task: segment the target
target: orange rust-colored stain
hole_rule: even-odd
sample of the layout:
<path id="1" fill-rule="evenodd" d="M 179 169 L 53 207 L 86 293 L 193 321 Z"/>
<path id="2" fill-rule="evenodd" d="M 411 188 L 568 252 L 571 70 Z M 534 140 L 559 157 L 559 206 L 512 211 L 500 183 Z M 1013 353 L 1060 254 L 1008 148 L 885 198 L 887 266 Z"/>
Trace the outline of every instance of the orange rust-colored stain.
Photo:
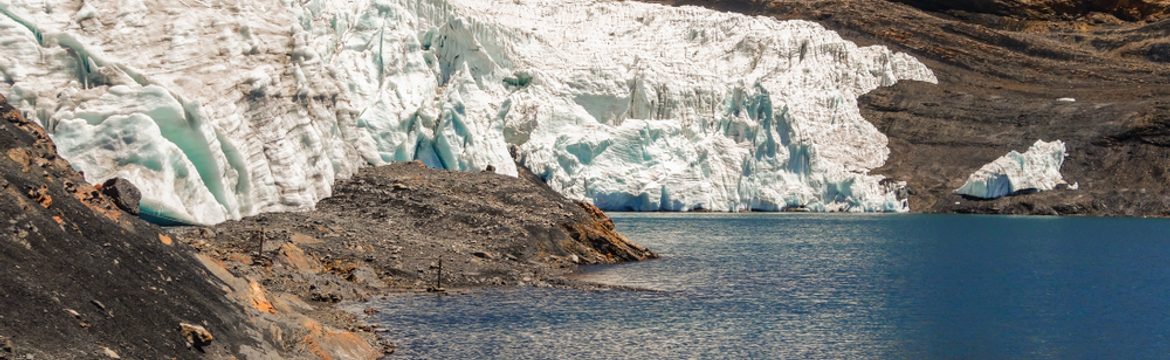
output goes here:
<path id="1" fill-rule="evenodd" d="M 254 308 L 260 311 L 272 314 L 276 314 L 276 309 L 268 299 L 263 289 L 259 283 L 254 280 L 250 282 L 250 290 L 251 301 Z"/>
<path id="2" fill-rule="evenodd" d="M 64 222 L 63 218 L 59 215 L 55 215 L 51 217 L 54 221 L 60 225 L 63 225 L 64 223 Z"/>
<path id="3" fill-rule="evenodd" d="M 281 251 L 282 259 L 298 271 L 309 273 L 316 273 L 321 272 L 320 265 L 317 261 L 311 259 L 304 251 L 294 244 L 289 243 L 281 246 Z"/>
<path id="4" fill-rule="evenodd" d="M 252 258 L 246 254 L 236 253 L 230 253 L 226 255 L 226 260 L 229 261 L 241 264 L 252 264 Z"/>
<path id="5" fill-rule="evenodd" d="M 332 357 L 322 348 L 318 338 L 322 331 L 323 330 L 320 324 L 313 320 L 306 319 L 301 325 L 309 332 L 302 339 L 301 341 L 309 352 L 323 360 L 332 360 Z"/>
<path id="6" fill-rule="evenodd" d="M 168 246 L 172 246 L 174 242 L 172 237 L 168 236 L 170 235 L 162 234 L 160 233 L 158 236 L 161 243 Z"/>
<path id="7" fill-rule="evenodd" d="M 22 167 L 22 172 L 29 172 L 31 164 L 31 158 L 32 156 L 27 150 L 19 148 L 14 148 L 7 151 L 7 156 L 13 161 Z"/>
<path id="8" fill-rule="evenodd" d="M 72 195 L 84 205 L 99 214 L 117 223 L 118 223 L 123 213 L 115 208 L 113 204 L 100 195 L 97 188 L 91 185 L 85 184 L 78 184 Z"/>
<path id="9" fill-rule="evenodd" d="M 302 322 L 302 326 L 309 332 L 301 340 L 307 351 L 323 360 L 333 360 L 335 355 L 341 358 L 364 359 L 372 359 L 377 358 L 377 353 L 371 345 L 360 337 L 353 333 L 329 328 L 311 319 L 307 319 Z"/>

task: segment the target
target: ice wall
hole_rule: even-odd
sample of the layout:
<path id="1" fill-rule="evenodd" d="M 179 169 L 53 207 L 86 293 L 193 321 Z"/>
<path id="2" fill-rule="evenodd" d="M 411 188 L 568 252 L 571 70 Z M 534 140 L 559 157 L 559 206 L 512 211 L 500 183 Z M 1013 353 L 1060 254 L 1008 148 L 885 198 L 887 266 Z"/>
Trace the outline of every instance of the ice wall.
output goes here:
<path id="1" fill-rule="evenodd" d="M 0 87 L 21 110 L 47 128 L 68 158 L 93 182 L 120 175 L 143 187 L 144 211 L 166 220 L 209 224 L 261 212 L 306 209 L 330 194 L 332 183 L 363 166 L 418 159 L 434 167 L 475 171 L 492 164 L 503 173 L 516 174 L 506 147 L 517 144 L 527 165 L 568 196 L 591 199 L 603 208 L 641 210 L 778 210 L 795 207 L 826 211 L 906 211 L 908 206 L 868 171 L 885 163 L 887 139 L 859 115 L 857 96 L 904 79 L 935 82 L 934 75 L 914 58 L 879 47 L 858 47 L 816 24 L 629 2 L 591 1 L 353 0 L 259 1 L 80 1 L 0 0 Z"/>
<path id="2" fill-rule="evenodd" d="M 1006 155 L 984 166 L 970 176 L 966 182 L 956 193 L 982 199 L 995 199 L 1020 192 L 1053 190 L 1059 185 L 1066 184 L 1060 172 L 1061 167 L 1066 156 L 1066 145 L 1060 140 L 1049 142 L 1039 140 L 1022 154 L 1013 150 Z"/>

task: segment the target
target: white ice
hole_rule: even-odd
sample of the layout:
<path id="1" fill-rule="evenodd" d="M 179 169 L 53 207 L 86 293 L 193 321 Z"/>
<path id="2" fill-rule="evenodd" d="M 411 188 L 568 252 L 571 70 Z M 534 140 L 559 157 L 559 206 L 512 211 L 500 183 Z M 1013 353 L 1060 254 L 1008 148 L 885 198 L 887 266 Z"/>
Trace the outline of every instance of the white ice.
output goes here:
<path id="1" fill-rule="evenodd" d="M 1066 145 L 1060 140 L 1049 142 L 1039 140 L 1022 154 L 1013 150 L 1006 155 L 986 165 L 971 175 L 963 186 L 955 193 L 982 199 L 995 199 L 1020 192 L 1053 190 L 1059 185 L 1066 184 L 1060 171 L 1066 155 Z"/>
<path id="2" fill-rule="evenodd" d="M 632 2 L 576 0 L 404 0 L 292 1 L 0 0 L 0 88 L 23 112 L 46 127 L 71 162 L 93 182 L 120 175 L 143 187 L 145 211 L 179 222 L 213 223 L 263 212 L 308 209 L 331 192 L 333 181 L 351 176 L 359 167 L 418 159 L 433 167 L 475 171 L 492 164 L 503 174 L 517 174 L 506 148 L 518 145 L 526 164 L 566 196 L 591 200 L 605 209 L 656 210 L 779 210 L 796 207 L 822 211 L 906 211 L 908 205 L 869 171 L 886 162 L 887 138 L 859 115 L 857 96 L 901 80 L 936 81 L 931 71 L 913 58 L 879 46 L 859 47 L 814 23 L 721 13 L 695 7 L 668 7 Z"/>

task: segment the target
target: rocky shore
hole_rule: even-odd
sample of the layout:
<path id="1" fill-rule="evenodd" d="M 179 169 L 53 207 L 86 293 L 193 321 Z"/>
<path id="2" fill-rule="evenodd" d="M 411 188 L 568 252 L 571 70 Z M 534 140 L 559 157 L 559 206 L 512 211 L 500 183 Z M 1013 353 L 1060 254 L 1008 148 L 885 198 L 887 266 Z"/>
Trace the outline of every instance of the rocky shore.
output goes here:
<path id="1" fill-rule="evenodd" d="M 521 179 L 489 172 L 471 173 L 429 169 L 417 162 L 364 169 L 353 178 L 338 184 L 337 192 L 311 212 L 266 214 L 214 226 L 170 229 L 177 240 L 192 246 L 207 266 L 259 285 L 277 296 L 296 300 L 300 309 L 341 328 L 366 335 L 381 330 L 362 324 L 350 314 L 337 312 L 336 304 L 351 304 L 394 292 L 411 291 L 442 292 L 455 289 L 504 286 L 593 288 L 600 285 L 575 282 L 565 277 L 578 265 L 611 263 L 651 259 L 657 255 L 616 233 L 612 220 L 592 205 L 565 199 L 523 169 Z M 391 343 L 380 344 L 384 352 L 394 351 Z"/>
<path id="2" fill-rule="evenodd" d="M 39 126 L 26 120 L 0 97 L 0 212 L 7 219 L 0 245 L 0 308 L 0 359 L 117 358 L 267 358 L 372 359 L 393 351 L 392 344 L 338 306 L 397 291 L 427 291 L 486 286 L 590 286 L 565 279 L 577 265 L 642 260 L 656 256 L 617 233 L 608 217 L 591 205 L 565 199 L 527 172 L 516 178 L 486 172 L 472 173 L 431 170 L 414 163 L 367 169 L 345 182 L 313 212 L 268 214 L 212 227 L 160 228 L 135 217 L 133 185 L 110 183 L 103 187 L 90 185 L 56 153 L 54 144 Z"/>
<path id="3" fill-rule="evenodd" d="M 341 306 L 400 291 L 438 291 L 489 286 L 592 287 L 566 278 L 579 265 L 645 260 L 656 256 L 615 231 L 612 221 L 592 205 L 565 199 L 521 167 L 519 178 L 484 172 L 432 171 L 415 162 L 367 169 L 342 182 L 312 212 L 267 214 L 207 227 L 162 228 L 137 218 L 134 186 L 121 181 L 90 185 L 61 157 L 43 129 L 0 100 L 0 259 L 0 359 L 152 358 L 222 358 L 371 359 L 393 351 L 393 345 Z M 788 19 L 812 19 L 861 44 L 881 43 L 919 58 L 937 74 L 939 85 L 907 82 L 874 91 L 861 99 L 862 115 L 890 137 L 891 158 L 877 173 L 909 184 L 907 194 L 913 211 L 1004 214 L 1170 216 L 1170 69 L 1170 21 L 1162 2 L 1136 1 L 1140 8 L 1037 1 L 883 1 L 879 12 L 869 0 L 770 1 L 736 0 L 723 1 L 657 0 Z M 1070 150 L 1062 174 L 1080 189 L 1025 194 L 994 200 L 972 200 L 953 193 L 971 172 L 1011 150 L 1022 150 L 1038 139 L 1064 141 Z"/>

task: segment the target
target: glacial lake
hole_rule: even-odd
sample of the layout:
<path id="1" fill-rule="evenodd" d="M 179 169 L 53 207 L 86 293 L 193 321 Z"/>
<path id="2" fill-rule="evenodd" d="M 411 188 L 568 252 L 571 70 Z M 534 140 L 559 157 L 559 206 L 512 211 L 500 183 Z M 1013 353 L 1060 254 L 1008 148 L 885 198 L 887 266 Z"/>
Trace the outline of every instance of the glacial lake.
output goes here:
<path id="1" fill-rule="evenodd" d="M 393 358 L 460 359 L 773 359 L 777 358 L 990 359 L 1164 358 L 1170 354 L 1170 221 L 1142 219 L 910 215 L 720 214 L 614 214 L 620 231 L 664 256 L 658 261 L 588 268 L 579 277 L 591 281 L 649 288 L 659 291 L 592 291 L 533 288 L 486 290 L 455 296 L 415 295 L 393 296 L 379 303 L 380 319 L 399 348 Z"/>

